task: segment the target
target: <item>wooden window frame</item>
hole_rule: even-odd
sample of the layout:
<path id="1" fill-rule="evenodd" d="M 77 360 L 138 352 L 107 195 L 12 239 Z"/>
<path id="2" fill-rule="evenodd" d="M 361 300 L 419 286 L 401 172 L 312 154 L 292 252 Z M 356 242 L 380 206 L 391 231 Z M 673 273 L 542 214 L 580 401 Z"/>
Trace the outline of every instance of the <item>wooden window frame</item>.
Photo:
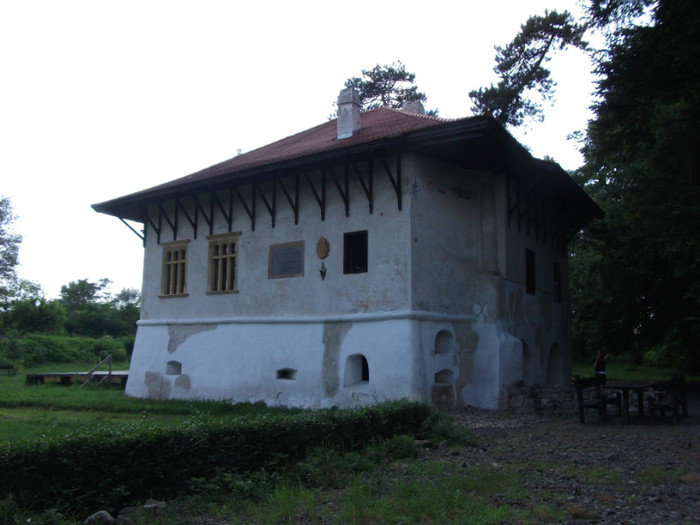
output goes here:
<path id="1" fill-rule="evenodd" d="M 221 294 L 238 293 L 238 277 L 239 271 L 238 260 L 240 232 L 206 236 L 209 242 L 208 255 L 207 294 Z M 225 247 L 222 251 L 221 247 Z"/>
<path id="2" fill-rule="evenodd" d="M 188 250 L 189 240 L 182 240 L 163 243 L 161 281 L 160 297 L 180 297 L 187 296 L 187 270 Z"/>

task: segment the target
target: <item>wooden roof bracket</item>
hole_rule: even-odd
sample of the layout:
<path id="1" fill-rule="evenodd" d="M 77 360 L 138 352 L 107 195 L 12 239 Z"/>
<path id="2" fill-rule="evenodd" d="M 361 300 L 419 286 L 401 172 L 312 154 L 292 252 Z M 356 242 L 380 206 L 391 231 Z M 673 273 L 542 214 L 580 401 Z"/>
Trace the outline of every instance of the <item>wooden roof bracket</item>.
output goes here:
<path id="1" fill-rule="evenodd" d="M 349 217 L 350 196 L 349 193 L 349 168 L 347 164 L 345 164 L 344 169 L 344 183 L 342 188 L 331 167 L 328 168 L 332 179 L 335 184 L 337 189 L 344 204 L 345 214 L 346 217 Z"/>
<path id="2" fill-rule="evenodd" d="M 191 217 L 187 211 L 187 210 L 180 200 L 176 198 L 175 201 L 176 214 L 178 209 L 181 210 L 187 220 L 193 229 L 193 236 L 196 240 L 197 236 L 198 214 L 196 203 L 194 209 L 194 218 Z"/>
<path id="3" fill-rule="evenodd" d="M 271 226 L 274 230 L 275 225 L 276 213 L 276 188 L 277 184 L 276 179 L 272 179 L 272 192 L 271 203 L 266 197 L 264 191 L 262 191 L 262 188 L 258 188 L 258 192 L 263 203 L 267 209 L 270 214 L 271 218 Z"/>
<path id="4" fill-rule="evenodd" d="M 368 162 L 368 178 L 366 183 L 360 171 L 355 162 L 352 162 L 352 166 L 356 174 L 362 188 L 364 192 L 368 199 L 369 209 L 369 213 L 373 215 L 373 163 L 371 157 Z"/>
<path id="5" fill-rule="evenodd" d="M 246 202 L 244 198 L 239 191 L 237 185 L 233 188 L 250 219 L 251 223 L 251 231 L 255 231 L 256 202 L 257 187 L 256 184 L 252 184 L 251 197 L 251 206 L 249 207 Z"/>
<path id="6" fill-rule="evenodd" d="M 401 211 L 402 209 L 402 194 L 401 196 L 402 189 L 401 166 L 401 158 L 400 153 L 396 153 L 396 174 L 395 178 L 386 160 L 386 157 L 382 157 L 382 162 L 383 164 L 389 179 L 395 191 L 397 198 L 398 210 Z"/>
<path id="7" fill-rule="evenodd" d="M 157 244 L 160 244 L 161 240 L 161 234 L 162 222 L 161 217 L 159 212 L 158 224 L 154 223 L 150 216 L 146 208 L 146 217 L 147 221 L 151 226 L 156 233 Z"/>
<path id="8" fill-rule="evenodd" d="M 158 202 L 159 214 L 159 225 L 162 224 L 161 219 L 163 216 L 170 227 L 173 233 L 173 241 L 177 240 L 178 220 L 177 207 L 175 207 L 174 212 L 174 217 L 172 221 L 163 207 L 162 202 Z"/>
<path id="9" fill-rule="evenodd" d="M 321 178 L 321 195 L 317 192 L 309 175 L 305 172 L 304 174 L 308 184 L 316 200 L 319 205 L 321 213 L 321 218 L 322 222 L 325 221 L 326 197 L 326 170 L 323 168 Z"/>
<path id="10" fill-rule="evenodd" d="M 125 219 L 121 217 L 118 217 L 121 222 L 125 225 L 142 240 L 144 246 L 145 246 L 146 238 L 145 239 L 146 231 L 145 226 L 144 224 L 144 228 L 141 233 L 138 231 L 128 223 L 127 223 Z"/>
<path id="11" fill-rule="evenodd" d="M 294 195 L 293 199 L 285 184 L 282 178 L 279 179 L 279 183 L 285 196 L 293 211 L 294 215 L 294 222 L 296 226 L 298 224 L 299 214 L 299 189 L 300 175 L 297 173 L 294 177 Z"/>
<path id="12" fill-rule="evenodd" d="M 200 194 L 196 194 L 193 198 L 195 203 L 195 214 L 201 213 L 208 227 L 209 235 L 212 235 L 213 231 L 213 216 L 214 202 L 213 200 L 214 194 L 213 190 L 210 194 L 209 211 L 209 215 L 208 217 L 205 208 L 201 205 L 200 198 Z"/>

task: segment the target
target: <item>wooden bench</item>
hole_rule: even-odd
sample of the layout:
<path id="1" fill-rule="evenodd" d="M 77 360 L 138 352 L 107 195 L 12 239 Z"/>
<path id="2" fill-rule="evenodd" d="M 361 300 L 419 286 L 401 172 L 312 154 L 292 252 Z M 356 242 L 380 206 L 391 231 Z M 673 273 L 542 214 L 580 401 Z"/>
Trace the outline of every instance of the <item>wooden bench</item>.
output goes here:
<path id="1" fill-rule="evenodd" d="M 0 370 L 6 370 L 8 375 L 13 375 L 15 374 L 15 370 L 14 365 L 10 364 L 6 364 L 4 365 L 0 365 Z"/>
<path id="2" fill-rule="evenodd" d="M 678 423 L 681 417 L 687 417 L 688 413 L 687 392 L 684 375 L 674 374 L 668 382 L 659 383 L 655 387 L 653 392 L 646 397 L 650 425 L 654 425 L 656 421 L 656 415 L 665 418 L 669 414 L 673 421 L 674 425 Z"/>
<path id="3" fill-rule="evenodd" d="M 622 407 L 621 394 L 617 392 L 606 394 L 603 388 L 605 381 L 605 377 L 598 375 L 592 377 L 582 378 L 577 375 L 572 379 L 572 385 L 576 392 L 576 396 L 580 422 L 585 423 L 585 410 L 590 409 L 595 409 L 599 416 L 599 422 L 607 423 L 607 406 L 612 405 L 616 406 L 618 415 L 622 415 Z"/>

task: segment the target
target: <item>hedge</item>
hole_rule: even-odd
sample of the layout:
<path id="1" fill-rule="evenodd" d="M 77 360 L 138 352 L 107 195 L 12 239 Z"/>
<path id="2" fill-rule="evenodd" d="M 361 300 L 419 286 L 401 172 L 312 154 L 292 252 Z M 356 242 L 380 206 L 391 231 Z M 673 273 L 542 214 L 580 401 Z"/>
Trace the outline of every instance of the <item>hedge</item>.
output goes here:
<path id="1" fill-rule="evenodd" d="M 70 513 L 93 511 L 101 508 L 115 510 L 125 505 L 148 498 L 166 499 L 186 492 L 188 479 L 213 477 L 224 472 L 248 472 L 303 458 L 311 449 L 320 445 L 356 449 L 376 440 L 403 434 L 418 436 L 430 430 L 438 419 L 436 411 L 426 404 L 397 400 L 359 409 L 310 411 L 292 415 L 266 415 L 253 419 L 209 420 L 190 420 L 181 426 L 166 428 L 129 428 L 122 430 L 100 428 L 67 435 L 62 438 L 6 444 L 0 448 L 0 500 L 10 497 L 24 508 L 53 508 Z"/>

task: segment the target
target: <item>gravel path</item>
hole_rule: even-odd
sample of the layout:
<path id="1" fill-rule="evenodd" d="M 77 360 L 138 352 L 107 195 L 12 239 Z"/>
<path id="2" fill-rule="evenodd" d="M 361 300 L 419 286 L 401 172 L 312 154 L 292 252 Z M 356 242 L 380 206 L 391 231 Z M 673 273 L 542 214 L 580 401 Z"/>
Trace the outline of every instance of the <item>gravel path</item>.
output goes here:
<path id="1" fill-rule="evenodd" d="M 577 416 L 545 418 L 471 409 L 455 412 L 454 416 L 478 436 L 479 445 L 452 459 L 464 464 L 515 465 L 531 475 L 526 476 L 530 502 L 556 503 L 566 512 L 567 522 L 581 524 L 700 524 L 700 398 L 695 394 L 690 398 L 690 415 L 675 427 L 670 423 L 660 423 L 653 427 L 640 423 L 624 425 L 618 417 L 605 424 L 592 423 L 580 424 Z"/>

